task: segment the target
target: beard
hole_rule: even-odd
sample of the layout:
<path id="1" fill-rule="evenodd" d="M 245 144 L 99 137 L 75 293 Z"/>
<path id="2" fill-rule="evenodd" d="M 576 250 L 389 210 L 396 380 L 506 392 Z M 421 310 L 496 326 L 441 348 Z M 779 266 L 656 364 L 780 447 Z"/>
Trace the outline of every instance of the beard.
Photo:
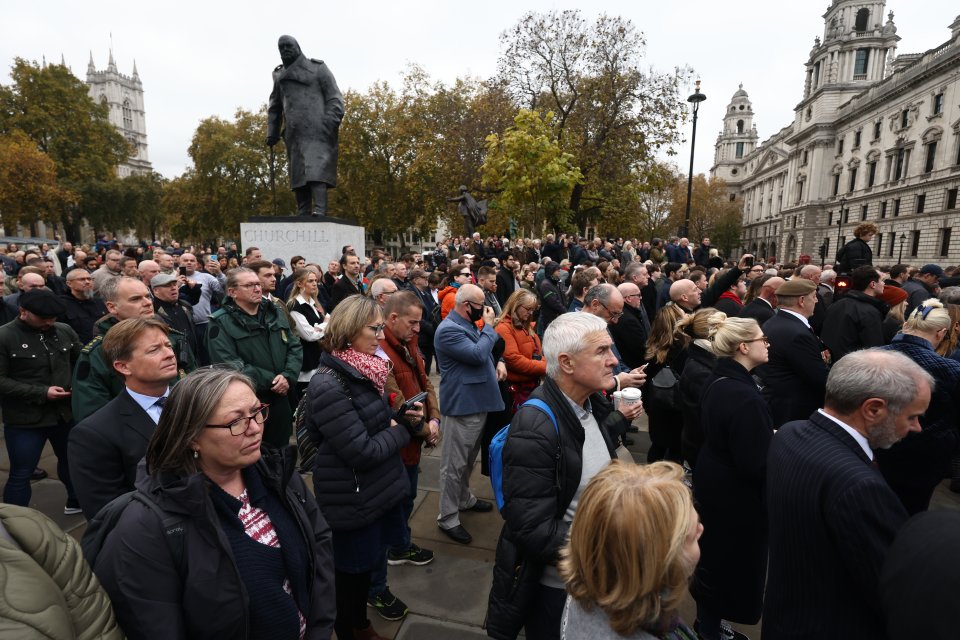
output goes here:
<path id="1" fill-rule="evenodd" d="M 868 433 L 867 438 L 872 449 L 888 449 L 901 439 L 896 436 L 896 415 L 888 414 L 886 418 L 881 422 L 873 427 Z"/>

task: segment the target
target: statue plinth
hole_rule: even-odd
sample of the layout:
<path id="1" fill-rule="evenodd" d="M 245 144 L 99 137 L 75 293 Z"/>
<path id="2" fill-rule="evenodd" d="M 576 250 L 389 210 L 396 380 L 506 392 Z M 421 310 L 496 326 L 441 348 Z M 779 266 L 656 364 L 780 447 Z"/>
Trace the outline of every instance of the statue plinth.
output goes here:
<path id="1" fill-rule="evenodd" d="M 325 272 L 328 261 L 339 260 L 343 245 L 352 245 L 358 256 L 363 256 L 365 249 L 365 229 L 355 221 L 325 216 L 282 216 L 278 217 L 253 217 L 241 224 L 241 242 L 244 249 L 253 246 L 258 247 L 266 258 L 283 258 L 288 264 L 293 255 L 303 256 L 307 262 L 316 262 Z"/>

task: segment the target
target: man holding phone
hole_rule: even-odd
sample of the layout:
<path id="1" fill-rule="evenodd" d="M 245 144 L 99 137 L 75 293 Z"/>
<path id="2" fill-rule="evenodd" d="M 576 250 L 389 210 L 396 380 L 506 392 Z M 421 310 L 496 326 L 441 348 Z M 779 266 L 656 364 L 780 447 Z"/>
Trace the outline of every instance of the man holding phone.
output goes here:
<path id="1" fill-rule="evenodd" d="M 197 357 L 199 364 L 203 366 L 210 364 L 209 356 L 206 349 L 206 335 L 214 299 L 218 301 L 225 295 L 226 278 L 214 256 L 210 256 L 204 266 L 206 271 L 198 271 L 198 261 L 195 255 L 191 253 L 182 253 L 179 263 L 184 277 L 184 283 L 192 288 L 191 281 L 200 287 L 200 295 L 196 301 L 190 301 L 193 306 L 193 320 L 198 348 Z"/>
<path id="2" fill-rule="evenodd" d="M 409 410 L 420 411 L 423 417 L 411 440 L 400 452 L 409 479 L 410 493 L 400 505 L 405 519 L 401 543 L 384 551 L 382 562 L 373 570 L 368 595 L 368 604 L 387 620 L 398 620 L 407 614 L 407 606 L 391 593 L 387 584 L 387 565 L 407 565 L 421 566 L 431 563 L 434 557 L 433 551 L 421 548 L 411 541 L 412 532 L 407 522 L 412 514 L 417 491 L 422 446 L 434 447 L 440 440 L 440 412 L 436 393 L 426 373 L 423 359 L 418 348 L 418 341 L 423 307 L 418 297 L 410 291 L 398 291 L 389 296 L 383 306 L 384 329 L 376 355 L 393 363 L 385 384 L 385 392 L 392 402 L 392 409 L 402 415 Z"/>

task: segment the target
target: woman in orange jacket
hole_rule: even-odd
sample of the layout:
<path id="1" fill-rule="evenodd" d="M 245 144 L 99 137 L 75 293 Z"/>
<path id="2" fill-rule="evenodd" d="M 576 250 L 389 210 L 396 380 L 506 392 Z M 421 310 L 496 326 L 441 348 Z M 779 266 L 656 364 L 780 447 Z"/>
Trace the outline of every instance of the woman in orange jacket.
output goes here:
<path id="1" fill-rule="evenodd" d="M 538 305 L 536 296 L 527 290 L 519 289 L 510 296 L 505 304 L 495 330 L 503 338 L 505 345 L 503 357 L 507 370 L 507 380 L 512 398 L 512 407 L 513 411 L 528 398 L 530 394 L 539 384 L 546 371 L 546 362 L 543 357 L 540 339 L 532 328 L 532 321 Z"/>

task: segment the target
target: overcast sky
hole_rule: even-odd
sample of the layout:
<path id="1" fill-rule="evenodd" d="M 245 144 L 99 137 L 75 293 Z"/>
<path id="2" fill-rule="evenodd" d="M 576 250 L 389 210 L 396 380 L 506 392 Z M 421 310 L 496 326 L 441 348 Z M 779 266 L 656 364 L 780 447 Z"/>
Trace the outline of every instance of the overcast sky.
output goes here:
<path id="1" fill-rule="evenodd" d="M 408 63 L 418 63 L 436 79 L 449 82 L 462 75 L 489 77 L 495 73 L 500 35 L 529 10 L 545 12 L 573 6 L 544 0 L 485 0 L 473 2 L 433 0 L 266 3 L 236 0 L 230 2 L 166 0 L 110 1 L 43 0 L 5 3 L 0 30 L 0 83 L 7 84 L 13 57 L 59 62 L 62 54 L 74 73 L 84 80 L 91 50 L 98 71 L 106 68 L 112 35 L 114 57 L 120 73 L 131 74 L 134 59 L 144 86 L 149 157 L 155 169 L 168 178 L 181 174 L 190 163 L 186 148 L 200 120 L 213 115 L 230 119 L 237 107 L 256 111 L 270 94 L 272 69 L 280 62 L 275 42 L 281 33 L 296 36 L 306 56 L 326 61 L 343 89 L 363 90 L 379 79 L 395 84 Z M 792 121 L 793 109 L 802 96 L 805 63 L 815 36 L 822 35 L 827 0 L 785 3 L 768 0 L 721 2 L 710 0 L 597 0 L 582 12 L 589 21 L 602 12 L 630 19 L 647 37 L 647 62 L 659 71 L 686 64 L 694 69 L 708 98 L 701 106 L 694 172 L 708 172 L 726 104 L 742 81 L 752 100 L 761 141 Z M 922 52 L 946 41 L 958 8 L 956 0 L 897 1 L 886 4 L 893 11 L 901 40 L 898 53 Z M 689 144 L 678 147 L 675 162 L 686 172 L 689 160 Z M 285 16 L 278 9 L 293 6 Z"/>

